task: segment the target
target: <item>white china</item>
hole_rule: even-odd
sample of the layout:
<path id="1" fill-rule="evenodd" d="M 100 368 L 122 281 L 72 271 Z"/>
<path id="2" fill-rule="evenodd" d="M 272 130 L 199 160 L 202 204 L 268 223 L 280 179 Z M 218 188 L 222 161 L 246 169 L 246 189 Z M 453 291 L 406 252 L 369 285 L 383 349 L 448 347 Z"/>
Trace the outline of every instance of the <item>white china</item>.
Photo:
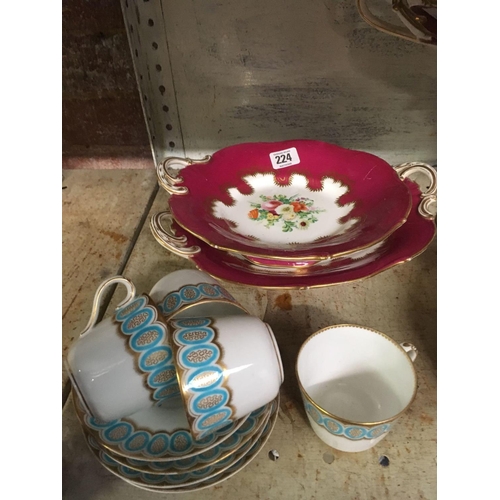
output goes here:
<path id="1" fill-rule="evenodd" d="M 208 446 L 199 450 L 197 455 L 172 461 L 141 460 L 124 457 L 111 451 L 94 435 L 97 446 L 119 464 L 129 469 L 154 475 L 181 476 L 214 466 L 218 471 L 229 462 L 229 458 L 236 452 L 241 450 L 244 445 L 250 444 L 258 431 L 262 430 L 276 409 L 277 399 L 251 413 L 239 428 L 234 431 L 224 435 L 223 439 L 215 446 Z"/>
<path id="2" fill-rule="evenodd" d="M 416 161 L 397 166 L 394 170 L 398 173 L 411 196 L 411 208 L 406 222 L 388 237 L 361 250 L 357 250 L 341 256 L 323 258 L 319 255 L 304 260 L 297 255 L 296 260 L 285 260 L 275 257 L 262 257 L 251 253 L 227 252 L 209 245 L 186 230 L 175 221 L 171 213 L 165 211 L 155 214 L 152 218 L 151 228 L 158 242 L 170 252 L 191 260 L 196 266 L 219 280 L 255 287 L 271 289 L 303 289 L 327 286 L 352 282 L 373 276 L 392 267 L 409 261 L 422 253 L 432 241 L 436 233 L 435 223 L 437 198 L 437 175 L 434 169 L 428 165 Z M 419 182 L 411 180 L 414 176 L 418 177 Z"/>
<path id="3" fill-rule="evenodd" d="M 186 485 L 179 484 L 177 488 L 172 488 L 166 489 L 156 486 L 146 486 L 135 481 L 130 476 L 130 471 L 125 471 L 117 464 L 104 459 L 103 455 L 93 447 L 89 443 L 89 447 L 104 468 L 131 485 L 152 492 L 169 494 L 170 493 L 179 493 L 197 491 L 219 484 L 233 476 L 239 472 L 251 462 L 260 452 L 267 442 L 274 428 L 279 412 L 279 395 L 277 401 L 276 410 L 265 425 L 261 435 L 255 440 L 249 449 L 246 448 L 242 455 L 229 467 L 223 471 L 219 471 L 214 475 L 196 484 Z"/>
<path id="4" fill-rule="evenodd" d="M 167 172 L 173 160 L 179 164 L 179 158 L 168 158 L 158 164 L 159 183 L 172 195 L 169 199 L 169 209 L 178 224 L 194 236 L 217 249 L 258 257 L 294 261 L 323 259 L 344 255 L 367 247 L 385 239 L 405 222 L 411 207 L 409 192 L 396 171 L 384 160 L 366 152 L 350 150 L 320 141 L 306 140 L 251 143 L 229 146 L 218 151 L 204 161 L 194 162 L 186 157 L 183 167 L 174 178 Z M 151 218 L 152 233 L 159 242 L 163 241 L 157 218 Z M 274 163 L 286 157 L 289 152 L 293 163 Z M 171 238 L 168 243 L 182 243 L 179 239 Z"/>
<path id="5" fill-rule="evenodd" d="M 167 319 L 174 318 L 185 318 L 212 315 L 214 316 L 241 315 L 248 313 L 220 283 L 203 271 L 183 269 L 175 271 L 167 275 L 157 282 L 148 294 L 157 304 L 163 315 Z"/>
<path id="6" fill-rule="evenodd" d="M 168 324 L 170 343 L 174 352 L 174 361 L 192 435 L 198 439 L 272 401 L 277 395 L 284 376 L 279 350 L 273 333 L 269 326 L 256 317 L 248 316 L 228 316 L 171 320 Z"/>
<path id="7" fill-rule="evenodd" d="M 125 418 L 109 422 L 102 422 L 88 415 L 80 404 L 78 398 L 74 400 L 76 413 L 84 431 L 90 434 L 99 442 L 100 446 L 113 453 L 129 459 L 161 463 L 169 462 L 173 468 L 182 468 L 198 462 L 192 458 L 206 453 L 205 459 L 214 458 L 210 451 L 230 437 L 242 427 L 250 415 L 246 415 L 241 419 L 213 432 L 204 439 L 196 440 L 191 434 L 182 401 L 178 396 L 171 404 L 163 406 L 155 406 L 138 412 Z"/>
<path id="8" fill-rule="evenodd" d="M 154 474 L 141 472 L 125 466 L 121 465 L 108 454 L 105 451 L 94 448 L 99 444 L 95 441 L 90 443 L 93 447 L 95 452 L 99 453 L 98 458 L 109 465 L 116 467 L 118 472 L 132 482 L 141 485 L 152 486 L 160 490 L 171 490 L 180 487 L 192 487 L 215 476 L 219 475 L 233 466 L 248 452 L 264 432 L 271 417 L 277 410 L 277 406 L 276 401 L 269 405 L 272 412 L 268 411 L 260 425 L 248 436 L 246 442 L 236 447 L 222 460 L 217 460 L 214 464 L 209 463 L 203 468 L 196 471 L 173 475 L 169 474 Z"/>
<path id="9" fill-rule="evenodd" d="M 348 452 L 359 452 L 371 448 L 386 436 L 394 423 L 411 405 L 417 390 L 417 378 L 413 363 L 418 353 L 413 345 L 406 343 L 399 344 L 387 336 L 373 329 L 355 325 L 335 325 L 321 330 L 308 338 L 299 351 L 296 367 L 298 381 L 307 415 L 313 430 L 320 439 L 333 448 Z"/>
<path id="10" fill-rule="evenodd" d="M 134 285 L 128 280 L 122 277 L 113 277 L 103 282 L 96 292 L 91 318 L 87 326 L 75 343 L 71 347 L 68 353 L 66 364 L 72 383 L 80 399 L 91 415 L 103 421 L 111 421 L 126 416 L 174 397 L 179 393 L 175 371 L 172 361 L 172 351 L 168 345 L 167 332 L 163 317 L 154 303 L 146 294 L 136 298 Z M 101 299 L 106 288 L 116 284 L 123 284 L 127 289 L 127 297 L 118 307 L 113 316 L 97 323 L 97 316 Z"/>

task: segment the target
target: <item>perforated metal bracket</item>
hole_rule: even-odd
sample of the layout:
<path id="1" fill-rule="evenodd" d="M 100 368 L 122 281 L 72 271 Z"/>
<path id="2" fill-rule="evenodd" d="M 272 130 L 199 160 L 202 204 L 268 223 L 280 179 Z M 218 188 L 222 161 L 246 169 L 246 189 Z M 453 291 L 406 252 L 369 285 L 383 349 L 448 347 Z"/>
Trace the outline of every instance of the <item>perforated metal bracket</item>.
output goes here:
<path id="1" fill-rule="evenodd" d="M 185 156 L 185 152 L 176 98 L 175 89 L 169 54 L 168 43 L 162 10 L 162 3 L 157 1 L 141 0 L 120 0 L 131 53 L 144 116 L 154 161 L 157 166 L 166 156 Z"/>

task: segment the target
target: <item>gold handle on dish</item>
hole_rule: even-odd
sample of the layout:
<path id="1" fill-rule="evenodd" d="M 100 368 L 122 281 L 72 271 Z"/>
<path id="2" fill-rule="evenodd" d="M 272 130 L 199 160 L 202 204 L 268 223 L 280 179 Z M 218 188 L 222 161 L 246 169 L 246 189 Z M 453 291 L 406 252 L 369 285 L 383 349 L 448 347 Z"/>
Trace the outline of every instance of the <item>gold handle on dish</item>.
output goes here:
<path id="1" fill-rule="evenodd" d="M 211 155 L 207 155 L 203 158 L 198 160 L 194 159 L 178 157 L 168 157 L 157 166 L 157 174 L 159 185 L 169 193 L 175 195 L 184 195 L 189 192 L 187 187 L 183 186 L 176 186 L 184 181 L 171 166 L 174 163 L 179 163 L 184 167 L 188 165 L 207 162 L 211 159 Z"/>
<path id="2" fill-rule="evenodd" d="M 186 236 L 176 236 L 172 227 L 173 217 L 170 212 L 164 211 L 153 215 L 150 221 L 150 228 L 153 235 L 156 240 L 160 245 L 176 255 L 186 258 L 188 258 L 200 252 L 201 250 L 199 246 L 185 247 L 187 240 Z M 168 227 L 166 230 L 162 224 L 163 220 L 167 220 Z"/>
<path id="3" fill-rule="evenodd" d="M 382 32 L 402 38 L 409 41 L 435 46 L 437 45 L 437 29 L 433 30 L 426 26 L 427 18 L 431 14 L 419 14 L 413 11 L 406 0 L 392 0 L 392 11 L 396 13 L 406 27 L 401 26 L 383 20 L 373 14 L 367 4 L 367 0 L 356 0 L 356 4 L 359 14 L 366 23 Z M 421 0 L 421 5 L 417 6 L 420 10 L 424 7 L 437 9 L 437 0 Z"/>
<path id="4" fill-rule="evenodd" d="M 425 218 L 430 219 L 435 219 L 437 212 L 437 197 L 434 195 L 424 196 L 418 208 L 419 213 Z"/>
<path id="5" fill-rule="evenodd" d="M 407 162 L 394 167 L 401 179 L 410 178 L 411 175 L 418 174 L 424 174 L 429 180 L 429 184 L 425 189 L 419 184 L 422 200 L 419 205 L 418 210 L 423 217 L 429 219 L 435 219 L 437 212 L 437 173 L 434 167 L 421 162 Z"/>

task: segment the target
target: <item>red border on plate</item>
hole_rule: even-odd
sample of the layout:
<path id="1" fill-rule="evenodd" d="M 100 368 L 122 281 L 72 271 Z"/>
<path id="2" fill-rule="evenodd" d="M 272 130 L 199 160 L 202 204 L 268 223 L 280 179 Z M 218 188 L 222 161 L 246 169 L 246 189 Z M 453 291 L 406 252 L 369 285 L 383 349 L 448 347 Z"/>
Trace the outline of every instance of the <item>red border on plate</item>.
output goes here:
<path id="1" fill-rule="evenodd" d="M 417 184 L 407 179 L 403 182 L 408 188 L 412 197 L 412 207 L 407 222 L 387 238 L 382 255 L 376 261 L 354 269 L 339 271 L 333 268 L 332 272 L 319 275 L 275 275 L 271 274 L 261 275 L 253 272 L 251 263 L 245 261 L 226 252 L 211 247 L 184 230 L 174 222 L 172 226 L 178 236 L 185 235 L 187 239 L 186 247 L 198 245 L 202 251 L 191 258 L 198 268 L 218 279 L 256 287 L 284 289 L 289 288 L 309 288 L 333 285 L 360 280 L 373 276 L 398 264 L 420 255 L 432 241 L 436 232 L 436 226 L 433 220 L 426 219 L 418 213 L 418 206 L 421 200 L 421 193 Z"/>
<path id="2" fill-rule="evenodd" d="M 171 210 L 176 220 L 183 228 L 212 246 L 253 256 L 289 259 L 325 258 L 362 249 L 384 239 L 404 223 L 411 206 L 411 198 L 407 188 L 396 172 L 387 162 L 372 154 L 347 149 L 323 142 L 310 140 L 293 140 L 281 142 L 241 144 L 225 148 L 215 153 L 208 163 L 189 165 L 179 172 L 183 180 L 178 186 L 186 186 L 190 192 L 186 195 L 172 195 L 169 201 Z M 228 193 L 228 188 L 238 188 L 242 194 L 251 194 L 252 189 L 242 178 L 256 173 L 274 173 L 278 184 L 287 185 L 292 174 L 300 174 L 308 177 L 310 189 L 320 189 L 323 177 L 330 176 L 348 186 L 351 190 L 339 198 L 339 204 L 357 203 L 347 218 L 355 217 L 361 219 L 353 231 L 320 241 L 293 246 L 272 247 L 234 233 L 227 221 L 212 216 L 212 204 L 218 200 L 230 206 L 232 200 Z M 273 152 L 291 148 L 296 147 L 300 158 L 300 164 L 277 170 L 273 169 L 269 155 Z"/>

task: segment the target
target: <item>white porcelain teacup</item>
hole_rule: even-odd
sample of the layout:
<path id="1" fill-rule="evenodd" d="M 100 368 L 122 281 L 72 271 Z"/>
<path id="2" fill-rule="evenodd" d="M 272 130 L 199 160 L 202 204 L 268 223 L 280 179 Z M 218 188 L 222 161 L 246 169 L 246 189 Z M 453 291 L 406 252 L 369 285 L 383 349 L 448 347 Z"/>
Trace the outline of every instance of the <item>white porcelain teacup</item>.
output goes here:
<path id="1" fill-rule="evenodd" d="M 416 396 L 417 378 L 413 362 L 417 356 L 417 350 L 412 344 L 406 343 L 399 344 L 384 334 L 372 329 L 355 325 L 335 325 L 323 329 L 310 336 L 304 343 L 299 352 L 296 365 L 296 372 L 306 412 L 313 430 L 320 439 L 333 448 L 348 452 L 360 452 L 372 447 L 385 437 L 396 420 L 408 409 Z"/>
<path id="2" fill-rule="evenodd" d="M 156 303 L 166 319 L 211 316 L 244 315 L 249 313 L 233 296 L 214 279 L 206 273 L 198 270 L 184 269 L 170 273 L 157 282 L 148 294 Z"/>
<path id="3" fill-rule="evenodd" d="M 280 354 L 273 332 L 267 324 L 254 316 L 206 317 L 176 319 L 168 321 L 169 341 L 174 353 L 174 358 L 179 384 L 192 434 L 195 439 L 200 439 L 217 429 L 248 414 L 273 400 L 277 396 L 284 377 Z"/>
<path id="4" fill-rule="evenodd" d="M 68 353 L 66 365 L 71 380 L 77 394 L 90 415 L 105 422 L 125 417 L 145 408 L 175 398 L 179 393 L 175 368 L 172 362 L 173 353 L 169 345 L 166 325 L 161 313 L 150 297 L 146 294 L 136 297 L 135 288 L 131 281 L 119 276 L 108 279 L 102 283 L 96 292 L 91 317 L 88 324 Z M 96 324 L 101 299 L 106 288 L 115 284 L 124 284 L 127 290 L 127 297 L 118 307 L 113 316 Z"/>

